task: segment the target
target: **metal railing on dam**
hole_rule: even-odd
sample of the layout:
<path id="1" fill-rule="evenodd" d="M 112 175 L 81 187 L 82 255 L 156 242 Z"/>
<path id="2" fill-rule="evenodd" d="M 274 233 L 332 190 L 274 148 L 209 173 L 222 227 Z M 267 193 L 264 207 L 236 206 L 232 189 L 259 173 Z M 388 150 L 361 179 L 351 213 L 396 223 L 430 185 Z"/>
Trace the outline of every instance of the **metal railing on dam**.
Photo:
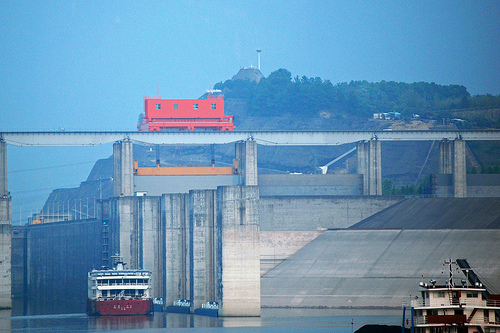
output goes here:
<path id="1" fill-rule="evenodd" d="M 125 131 L 66 131 L 44 132 L 0 132 L 0 141 L 4 141 L 8 144 L 20 146 L 92 146 L 105 144 L 123 140 L 132 140 L 135 144 L 184 145 L 196 145 L 225 144 L 249 140 L 255 140 L 259 145 L 276 146 L 338 145 L 376 139 L 382 141 L 423 141 L 463 139 L 462 140 L 496 141 L 500 140 L 500 130 L 460 130 L 420 131 L 414 130 L 412 131 L 260 131 L 178 132 L 147 132 Z"/>

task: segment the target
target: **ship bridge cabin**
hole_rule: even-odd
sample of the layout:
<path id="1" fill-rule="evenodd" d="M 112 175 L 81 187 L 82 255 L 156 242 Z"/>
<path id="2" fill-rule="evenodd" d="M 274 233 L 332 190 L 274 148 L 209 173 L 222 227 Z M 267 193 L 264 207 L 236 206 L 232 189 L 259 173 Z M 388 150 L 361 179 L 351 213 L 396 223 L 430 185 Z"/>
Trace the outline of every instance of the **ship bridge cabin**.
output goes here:
<path id="1" fill-rule="evenodd" d="M 413 300 L 411 305 L 413 309 L 414 317 L 414 326 L 417 332 L 434 333 L 443 332 L 470 333 L 474 332 L 481 333 L 500 333 L 500 295 L 490 295 L 480 282 L 472 286 L 467 284 L 466 280 L 462 280 L 462 286 L 457 286 L 450 284 L 440 286 L 435 284 L 435 280 L 431 280 L 430 283 L 420 283 L 419 288 L 420 296 Z"/>

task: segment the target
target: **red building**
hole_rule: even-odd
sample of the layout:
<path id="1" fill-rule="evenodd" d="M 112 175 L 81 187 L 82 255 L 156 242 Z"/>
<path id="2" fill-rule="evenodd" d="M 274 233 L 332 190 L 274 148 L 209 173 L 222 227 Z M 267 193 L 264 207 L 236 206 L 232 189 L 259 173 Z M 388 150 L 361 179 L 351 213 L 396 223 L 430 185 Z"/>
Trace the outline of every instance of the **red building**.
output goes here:
<path id="1" fill-rule="evenodd" d="M 151 97 L 144 97 L 144 120 L 140 126 L 139 131 L 185 130 L 193 130 L 197 129 L 206 130 L 224 130 L 233 131 L 235 127 L 233 123 L 233 116 L 228 116 L 224 115 L 224 97 L 217 91 L 211 91 L 198 99 L 163 99 L 159 96 Z"/>

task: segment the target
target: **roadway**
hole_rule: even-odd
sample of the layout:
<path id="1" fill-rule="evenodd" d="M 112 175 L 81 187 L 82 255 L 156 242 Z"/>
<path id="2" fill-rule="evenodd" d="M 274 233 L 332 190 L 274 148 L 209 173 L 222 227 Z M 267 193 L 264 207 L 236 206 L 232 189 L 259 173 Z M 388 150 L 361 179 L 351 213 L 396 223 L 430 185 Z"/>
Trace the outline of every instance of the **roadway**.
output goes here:
<path id="1" fill-rule="evenodd" d="M 202 132 L 198 131 L 192 132 L 149 132 L 127 131 L 65 131 L 43 132 L 0 132 L 0 141 L 4 141 L 8 144 L 19 146 L 95 146 L 130 139 L 136 144 L 151 145 L 198 145 L 225 144 L 249 140 L 255 140 L 259 145 L 279 146 L 338 145 L 376 139 L 383 141 L 425 141 L 462 139 L 468 141 L 500 141 L 500 130 L 458 130 L 424 131 L 412 131 L 246 131 Z"/>

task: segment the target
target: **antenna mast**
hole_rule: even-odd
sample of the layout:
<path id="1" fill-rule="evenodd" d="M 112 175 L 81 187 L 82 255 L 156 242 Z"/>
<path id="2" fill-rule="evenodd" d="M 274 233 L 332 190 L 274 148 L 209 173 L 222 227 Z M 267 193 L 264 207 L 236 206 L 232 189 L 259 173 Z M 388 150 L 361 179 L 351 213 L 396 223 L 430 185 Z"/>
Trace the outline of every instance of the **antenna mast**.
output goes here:
<path id="1" fill-rule="evenodd" d="M 256 50 L 258 54 L 258 68 L 260 71 L 260 54 L 262 50 L 260 48 Z"/>

